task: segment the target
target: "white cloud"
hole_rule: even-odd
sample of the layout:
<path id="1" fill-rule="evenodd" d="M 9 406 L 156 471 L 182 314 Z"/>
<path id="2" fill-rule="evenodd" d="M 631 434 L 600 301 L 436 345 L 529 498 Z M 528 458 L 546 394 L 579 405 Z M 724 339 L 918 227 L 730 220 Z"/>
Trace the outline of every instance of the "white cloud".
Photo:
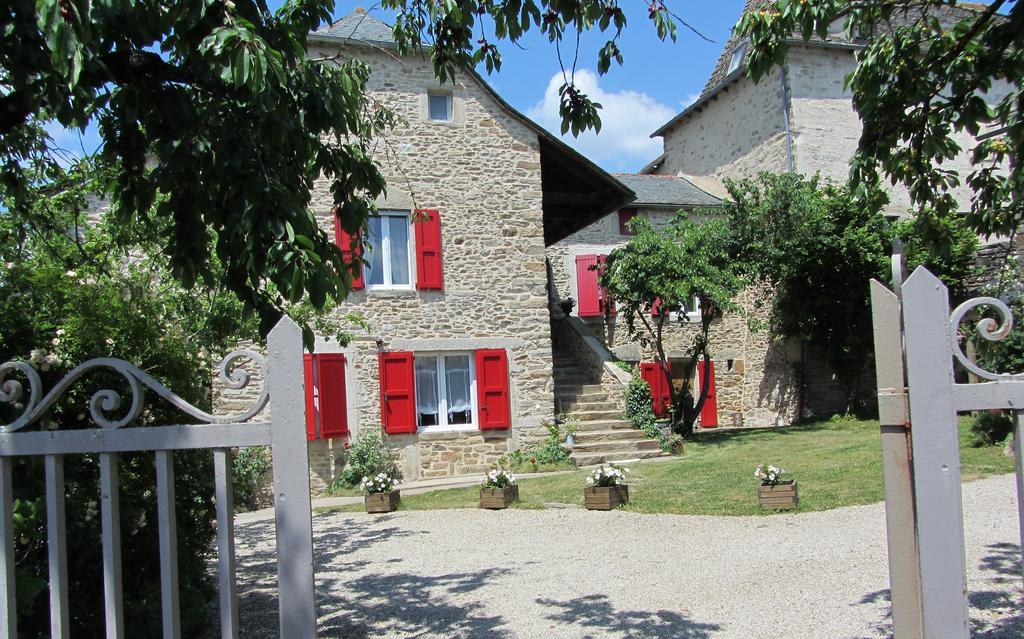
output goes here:
<path id="1" fill-rule="evenodd" d="M 675 115 L 676 111 L 644 93 L 628 90 L 613 92 L 602 90 L 598 76 L 592 71 L 584 69 L 576 71 L 575 82 L 580 90 L 604 107 L 598 111 L 603 125 L 600 134 L 588 131 L 575 138 L 569 133 L 560 136 L 561 119 L 558 114 L 559 102 L 559 89 L 563 82 L 562 73 L 557 73 L 549 80 L 543 99 L 527 110 L 527 115 L 571 146 L 604 168 L 615 171 L 635 171 L 662 153 L 662 142 L 660 138 L 650 139 L 650 134 Z"/>
<path id="2" fill-rule="evenodd" d="M 684 100 L 680 102 L 680 110 L 684 110 L 693 104 L 700 98 L 701 92 L 695 92 L 688 95 Z"/>

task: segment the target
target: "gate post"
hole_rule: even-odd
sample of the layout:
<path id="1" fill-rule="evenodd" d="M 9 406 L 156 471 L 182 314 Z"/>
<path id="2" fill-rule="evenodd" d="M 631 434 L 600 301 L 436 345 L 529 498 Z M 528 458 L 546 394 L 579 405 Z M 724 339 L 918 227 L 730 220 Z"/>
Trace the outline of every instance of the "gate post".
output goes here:
<path id="1" fill-rule="evenodd" d="M 285 315 L 268 335 L 268 361 L 267 372 L 270 401 L 271 432 L 278 569 L 278 585 L 280 637 L 310 639 L 316 637 L 315 587 L 313 565 L 311 508 L 305 416 L 305 403 L 301 329 Z"/>
<path id="2" fill-rule="evenodd" d="M 872 280 L 870 286 L 873 320 L 875 357 L 882 450 L 891 611 L 894 637 L 901 639 L 921 639 L 923 631 L 913 489 L 912 457 L 903 356 L 903 342 L 900 301 L 897 296 L 876 280 Z M 895 271 L 899 266 L 894 266 L 894 279 L 900 277 Z"/>
<path id="3" fill-rule="evenodd" d="M 959 440 L 954 401 L 953 350 L 947 289 L 940 280 L 920 266 L 908 279 L 903 287 L 903 310 L 910 410 L 913 453 L 918 542 L 920 556 L 921 596 L 925 638 L 969 638 L 965 552 L 963 526 Z"/>

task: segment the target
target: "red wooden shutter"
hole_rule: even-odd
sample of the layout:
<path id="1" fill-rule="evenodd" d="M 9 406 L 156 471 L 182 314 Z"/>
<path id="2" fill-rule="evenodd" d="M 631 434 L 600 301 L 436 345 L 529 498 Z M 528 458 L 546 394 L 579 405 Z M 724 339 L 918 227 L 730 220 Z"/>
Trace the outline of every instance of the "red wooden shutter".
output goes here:
<path id="1" fill-rule="evenodd" d="M 509 380 L 506 350 L 500 349 L 476 350 L 476 374 L 480 429 L 507 429 L 511 426 Z"/>
<path id="2" fill-rule="evenodd" d="M 307 437 L 308 441 L 317 439 L 316 425 L 317 419 L 314 398 L 314 375 L 313 356 L 310 354 L 303 354 L 304 372 L 305 405 Z"/>
<path id="3" fill-rule="evenodd" d="M 441 237 L 441 228 L 439 211 L 430 209 L 416 211 L 420 214 L 420 219 L 414 223 L 415 231 L 417 258 L 417 287 L 422 290 L 443 290 L 443 271 Z"/>
<path id="4" fill-rule="evenodd" d="M 713 428 L 718 426 L 718 419 L 716 394 L 714 364 L 712 360 L 707 363 L 707 373 L 709 381 L 709 391 L 702 408 L 700 418 L 701 428 Z M 703 384 L 703 376 L 705 373 L 705 362 L 702 360 L 698 360 L 698 369 L 699 380 L 698 393 Z"/>
<path id="5" fill-rule="evenodd" d="M 598 265 L 599 255 L 578 255 L 576 259 L 578 306 L 578 316 L 583 317 L 595 317 L 601 315 L 600 291 L 598 285 L 598 271 L 590 267 Z"/>
<path id="6" fill-rule="evenodd" d="M 599 287 L 601 313 L 611 317 L 617 316 L 617 309 L 614 300 L 606 287 Z M 597 271 L 599 275 L 605 272 L 606 255 L 598 255 L 599 270 Z"/>
<path id="7" fill-rule="evenodd" d="M 667 373 L 658 363 L 640 363 L 641 378 L 647 381 L 651 389 L 652 399 L 652 409 L 656 417 L 664 417 L 671 408 L 671 382 Z"/>
<path id="8" fill-rule="evenodd" d="M 412 352 L 386 352 L 379 355 L 381 408 L 381 417 L 386 433 L 391 434 L 415 433 L 417 429 L 415 389 L 414 356 Z"/>
<path id="9" fill-rule="evenodd" d="M 662 313 L 661 302 L 660 297 L 655 299 L 650 310 L 651 317 L 658 317 Z"/>
<path id="10" fill-rule="evenodd" d="M 353 271 L 352 290 L 362 290 L 365 286 L 364 281 L 362 264 L 358 259 L 362 253 L 361 244 L 358 243 L 358 233 L 355 237 L 348 233 L 342 228 L 339 216 L 334 214 L 335 241 L 341 250 L 343 255 L 343 259 L 346 264 L 358 263 L 358 265 Z M 357 245 L 353 249 L 353 243 Z"/>
<path id="11" fill-rule="evenodd" d="M 625 208 L 619 210 L 618 215 L 619 233 L 622 235 L 633 235 L 627 227 L 627 223 L 637 215 L 637 210 L 634 208 Z"/>
<path id="12" fill-rule="evenodd" d="M 320 429 L 320 438 L 327 439 L 345 437 L 349 435 L 346 406 L 345 359 L 344 355 L 339 353 L 329 353 L 316 356 L 317 384 L 319 403 Z"/>

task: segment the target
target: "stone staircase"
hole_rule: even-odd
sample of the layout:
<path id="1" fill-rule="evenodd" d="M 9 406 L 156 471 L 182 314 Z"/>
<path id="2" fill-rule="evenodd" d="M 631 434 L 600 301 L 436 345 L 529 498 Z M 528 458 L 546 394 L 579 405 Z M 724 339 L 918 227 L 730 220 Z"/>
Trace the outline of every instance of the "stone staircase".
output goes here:
<path id="1" fill-rule="evenodd" d="M 574 414 L 580 421 L 579 429 L 575 434 L 575 444 L 572 449 L 571 458 L 577 466 L 581 466 L 662 456 L 659 440 L 647 438 L 644 433 L 633 428 L 630 422 L 622 418 L 621 412 L 600 385 L 598 375 L 565 358 L 556 357 L 554 370 L 555 392 L 558 405 L 561 411 Z"/>

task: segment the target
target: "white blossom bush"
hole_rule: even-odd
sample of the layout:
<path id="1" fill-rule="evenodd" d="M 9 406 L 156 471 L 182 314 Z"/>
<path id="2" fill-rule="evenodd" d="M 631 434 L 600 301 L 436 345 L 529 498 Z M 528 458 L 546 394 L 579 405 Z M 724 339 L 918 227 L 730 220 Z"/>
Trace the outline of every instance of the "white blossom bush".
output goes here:
<path id="1" fill-rule="evenodd" d="M 502 489 L 516 484 L 516 477 L 510 470 L 503 468 L 496 468 L 489 471 L 482 481 L 482 487 L 492 489 Z"/>
<path id="2" fill-rule="evenodd" d="M 626 481 L 626 474 L 629 473 L 629 469 L 625 467 L 621 467 L 614 464 L 606 464 L 594 470 L 586 479 L 586 485 L 589 487 L 608 487 L 625 485 Z"/>
<path id="3" fill-rule="evenodd" d="M 758 464 L 754 471 L 754 476 L 760 480 L 762 485 L 768 485 L 775 486 L 781 479 L 781 477 L 786 471 L 773 465 L 765 464 Z"/>
<path id="4" fill-rule="evenodd" d="M 400 477 L 390 473 L 382 472 L 372 476 L 367 476 L 363 478 L 360 484 L 360 488 L 364 494 L 388 493 L 393 492 L 400 482 Z"/>

